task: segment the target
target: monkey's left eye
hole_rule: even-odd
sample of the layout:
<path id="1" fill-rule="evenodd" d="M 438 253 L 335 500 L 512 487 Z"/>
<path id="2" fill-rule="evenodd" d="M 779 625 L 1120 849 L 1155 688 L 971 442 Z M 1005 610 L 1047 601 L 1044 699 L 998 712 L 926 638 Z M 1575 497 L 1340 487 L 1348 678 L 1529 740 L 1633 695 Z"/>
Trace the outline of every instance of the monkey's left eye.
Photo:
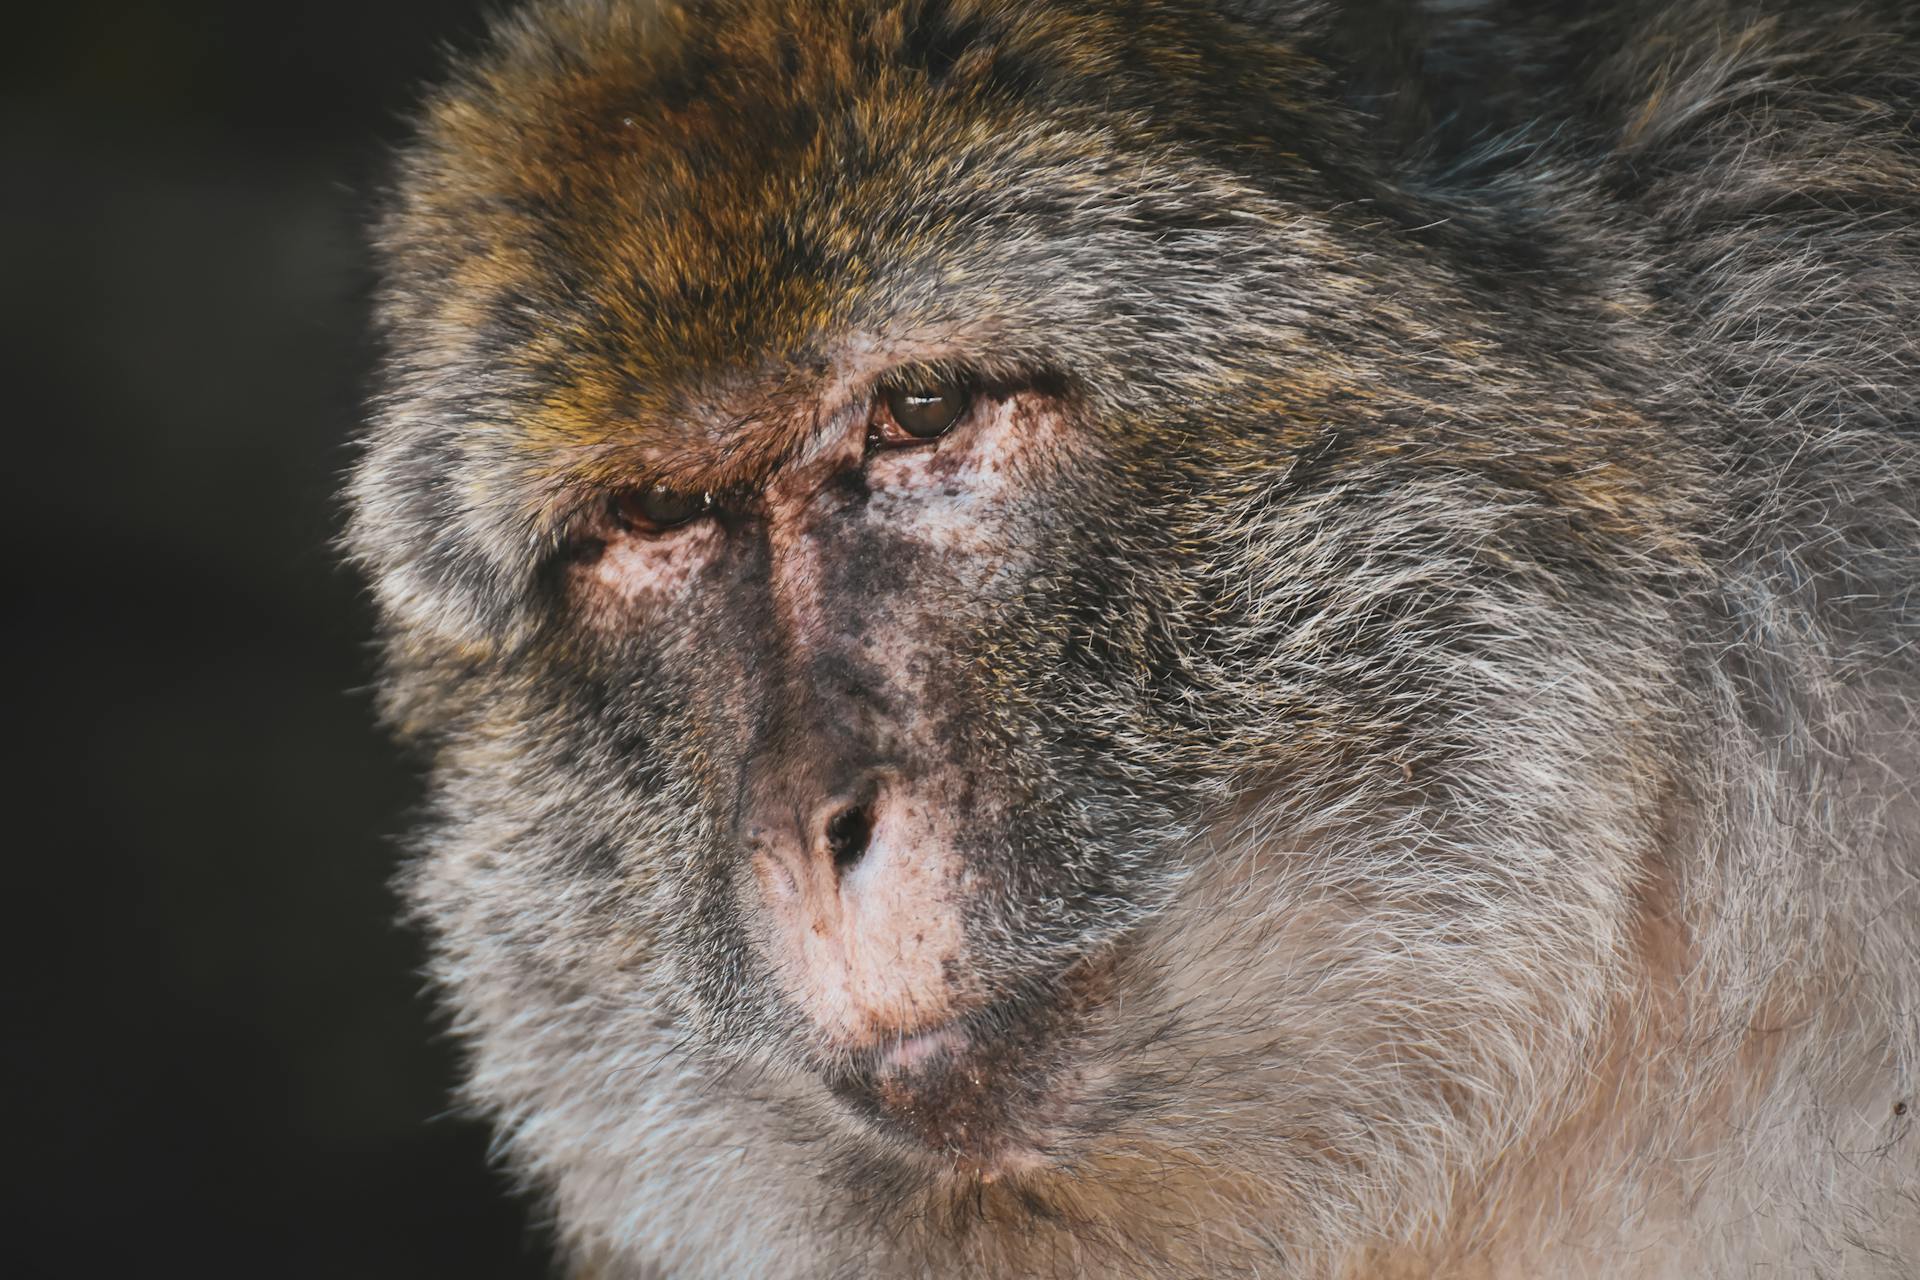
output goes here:
<path id="1" fill-rule="evenodd" d="M 634 531 L 644 533 L 658 533 L 690 521 L 710 511 L 713 505 L 712 493 L 674 490 L 665 486 L 655 486 L 626 490 L 614 498 L 614 509 L 621 522 Z"/>
<path id="2" fill-rule="evenodd" d="M 880 412 L 876 415 L 872 430 L 874 444 L 907 444 L 932 440 L 944 434 L 963 416 L 972 403 L 972 388 L 958 379 L 928 379 L 921 382 L 885 389 L 881 396 Z"/>

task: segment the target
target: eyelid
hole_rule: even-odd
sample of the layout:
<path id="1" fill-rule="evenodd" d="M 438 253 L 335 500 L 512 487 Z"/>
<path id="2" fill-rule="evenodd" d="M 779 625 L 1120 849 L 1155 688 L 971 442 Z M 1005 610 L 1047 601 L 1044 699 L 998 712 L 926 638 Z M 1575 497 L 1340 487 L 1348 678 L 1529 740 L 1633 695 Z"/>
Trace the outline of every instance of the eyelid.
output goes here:
<path id="1" fill-rule="evenodd" d="M 872 383 L 870 400 L 878 401 L 893 393 L 932 385 L 955 384 L 977 391 L 986 380 L 970 365 L 950 360 L 933 360 L 903 364 L 890 368 Z"/>

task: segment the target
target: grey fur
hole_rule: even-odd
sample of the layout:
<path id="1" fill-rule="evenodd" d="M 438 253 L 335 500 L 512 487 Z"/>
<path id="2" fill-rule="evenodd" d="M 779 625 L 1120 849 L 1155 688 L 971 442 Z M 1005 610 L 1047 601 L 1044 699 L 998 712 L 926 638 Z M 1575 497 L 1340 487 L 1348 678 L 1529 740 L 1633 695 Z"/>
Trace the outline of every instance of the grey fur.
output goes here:
<path id="1" fill-rule="evenodd" d="M 673 9 L 554 0 L 509 19 L 428 108 L 380 233 L 387 376 L 351 487 L 350 548 L 384 611 L 388 717 L 425 755 L 435 798 L 405 890 L 469 1064 L 468 1090 L 584 1272 L 613 1276 L 1911 1276 L 1920 1272 L 1920 712 L 1920 39 L 1905 7 L 1822 4 L 1316 6 L 1056 3 L 911 5 L 906 39 L 845 38 L 930 80 L 841 136 L 877 73 L 827 82 L 811 170 L 764 263 L 703 280 L 703 198 L 747 201 L 783 172 L 778 76 L 686 70 L 779 51 L 779 3 Z M 908 1151 L 852 1119 L 789 1047 L 797 1032 L 718 890 L 752 666 L 687 619 L 613 641 L 583 637 L 554 567 L 582 503 L 566 469 L 623 456 L 619 420 L 557 444 L 524 426 L 559 394 L 616 387 L 606 403 L 714 403 L 729 380 L 857 332 L 970 344 L 980 365 L 1060 376 L 1095 458 L 1010 517 L 1008 575 L 951 608 L 976 768 L 1026 820 L 980 856 L 1008 862 L 1006 894 L 979 923 L 982 965 L 1001 982 L 1095 952 L 1115 965 L 1117 991 L 1070 1044 L 1098 1099 L 1049 1140 L 1056 1167 L 987 1184 Z M 689 210 L 672 175 L 617 199 L 594 187 L 598 127 L 666 100 L 726 101 Z M 951 47 L 994 52 L 981 92 L 1000 127 L 971 133 L 942 95 Z M 594 246 L 624 237 L 682 273 L 611 270 Z M 895 154 L 881 206 L 843 195 Z M 817 313 L 794 300 L 809 272 L 833 278 Z M 713 59 L 675 58 L 729 32 Z"/>

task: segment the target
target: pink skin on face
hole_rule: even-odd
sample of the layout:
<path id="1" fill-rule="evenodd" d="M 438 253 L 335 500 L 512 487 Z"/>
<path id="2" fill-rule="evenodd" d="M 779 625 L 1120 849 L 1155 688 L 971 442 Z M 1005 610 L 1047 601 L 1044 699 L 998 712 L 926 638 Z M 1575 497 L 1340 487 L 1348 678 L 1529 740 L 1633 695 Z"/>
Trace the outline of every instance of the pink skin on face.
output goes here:
<path id="1" fill-rule="evenodd" d="M 944 774 L 931 747 L 912 785 L 890 777 L 873 803 L 871 833 L 859 860 L 842 868 L 817 837 L 799 830 L 768 832 L 744 862 L 738 893 L 778 982 L 832 1051 L 864 1049 L 891 1042 L 882 1060 L 886 1070 L 905 1071 L 967 1047 L 964 1035 L 943 1026 L 982 998 L 969 980 L 964 922 L 973 876 L 961 857 L 952 822 L 961 819 L 958 779 Z M 876 522 L 902 547 L 923 556 L 944 589 L 961 598 L 980 598 L 994 577 L 1019 569 L 1017 553 L 1002 545 L 1006 510 L 1048 472 L 1061 438 L 1059 406 L 1036 392 L 978 399 L 946 435 L 928 443 L 866 453 L 868 419 L 864 411 L 836 414 L 817 437 L 770 477 L 755 499 L 767 524 L 775 611 L 786 651 L 798 665 L 847 642 L 824 585 L 832 578 L 821 493 L 836 477 L 863 466 L 868 486 L 862 520 Z M 585 615 L 599 628 L 641 627 L 656 610 L 697 607 L 691 593 L 703 567 L 727 545 L 719 522 L 702 518 L 656 533 L 612 529 L 603 551 L 576 579 Z M 931 734 L 913 672 L 924 668 L 919 627 L 879 626 L 862 640 L 861 654 L 888 684 L 892 702 L 905 709 L 896 728 L 909 747 Z"/>

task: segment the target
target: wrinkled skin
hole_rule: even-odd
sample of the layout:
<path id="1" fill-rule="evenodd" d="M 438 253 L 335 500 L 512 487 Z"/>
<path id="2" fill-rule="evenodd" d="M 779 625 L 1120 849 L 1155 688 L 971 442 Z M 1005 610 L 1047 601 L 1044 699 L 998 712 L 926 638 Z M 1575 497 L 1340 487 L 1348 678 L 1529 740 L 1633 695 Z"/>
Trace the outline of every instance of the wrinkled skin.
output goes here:
<path id="1" fill-rule="evenodd" d="M 698 675 L 669 696 L 686 717 L 648 746 L 661 759 L 708 758 L 696 804 L 718 828 L 673 892 L 680 950 L 701 959 L 717 1036 L 759 1040 L 816 1068 L 865 1114 L 897 1117 L 953 1158 L 990 1164 L 1025 1114 L 1020 1075 L 1052 1069 L 1025 1041 L 1036 997 L 1048 1003 L 1062 979 L 1141 912 L 1133 895 L 1170 861 L 1165 848 L 1094 845 L 1077 859 L 1052 854 L 1086 842 L 1059 811 L 1074 795 L 1097 796 L 1113 764 L 1068 725 L 1010 725 L 991 664 L 1029 633 L 1018 610 L 1041 564 L 1064 558 L 1042 496 L 1085 480 L 1100 464 L 1074 439 L 1059 398 L 1028 387 L 986 390 L 938 441 L 872 448 L 865 404 L 840 408 L 751 495 L 731 490 L 714 515 L 668 531 L 592 530 L 593 547 L 564 574 L 566 604 L 614 654 L 612 682 L 622 681 L 634 636 L 662 655 L 640 659 Z M 1105 802 L 1101 818 L 1123 833 L 1158 817 L 1142 796 Z M 921 1093 L 951 1094 L 968 1073 L 971 1101 L 923 1107 Z M 1047 757 L 1046 771 L 1008 768 L 1014 751 Z M 914 1072 L 890 1069 L 893 1059 L 939 1046 Z M 1042 1059 L 1015 1066 L 1028 1046 Z"/>
<path id="2" fill-rule="evenodd" d="M 555 0 L 515 16 L 427 107 L 381 231 L 386 386 L 352 483 L 350 544 L 384 610 L 386 716 L 429 762 L 434 811 L 405 887 L 471 1063 L 468 1092 L 554 1207 L 568 1256 L 605 1275 L 1621 1275 L 1700 1276 L 1804 1264 L 1847 1275 L 1920 1256 L 1901 1204 L 1917 1190 L 1905 1108 L 1915 1060 L 1914 727 L 1911 584 L 1920 573 L 1913 297 L 1920 297 L 1910 21 L 1890 11 L 1755 24 L 1717 4 L 1595 10 L 1577 28 L 1539 7 L 1493 5 L 1429 33 L 1427 99 L 1406 78 L 1404 10 L 972 3 L 664 6 Z M 1467 160 L 1446 148 L 1539 115 L 1538 129 Z M 1730 1227 L 1790 1186 L 1798 1208 L 1761 1232 Z M 957 408 L 921 433 L 899 407 L 910 393 Z"/>

